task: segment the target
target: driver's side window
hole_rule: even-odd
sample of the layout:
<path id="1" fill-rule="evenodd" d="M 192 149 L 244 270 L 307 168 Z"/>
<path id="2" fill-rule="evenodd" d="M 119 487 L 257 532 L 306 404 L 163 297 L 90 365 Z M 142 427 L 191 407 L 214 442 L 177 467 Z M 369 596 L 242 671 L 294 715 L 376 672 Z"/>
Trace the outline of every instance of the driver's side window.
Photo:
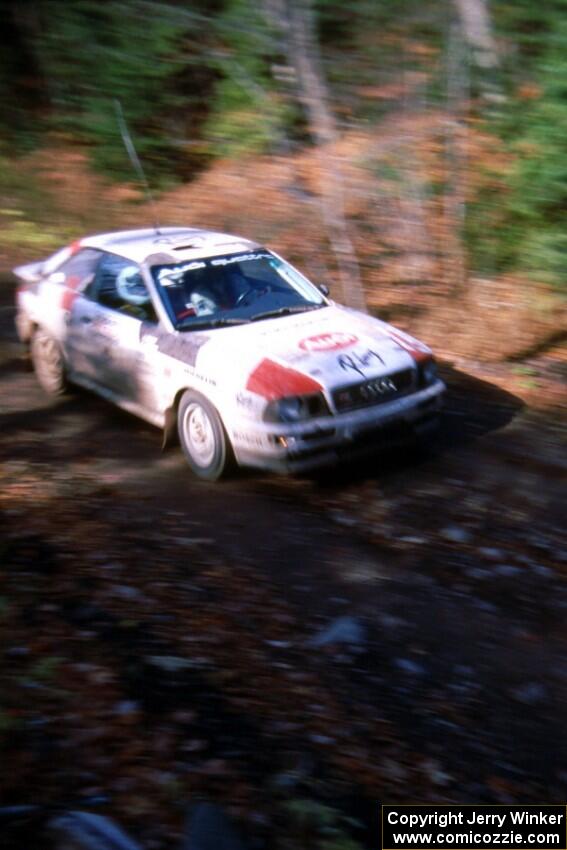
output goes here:
<path id="1" fill-rule="evenodd" d="M 57 268 L 55 274 L 63 276 L 62 282 L 68 287 L 80 291 L 87 287 L 94 279 L 96 269 L 101 257 L 100 251 L 88 248 L 85 248 L 80 250 L 65 262 Z"/>
<path id="2" fill-rule="evenodd" d="M 152 303 L 150 294 L 143 279 L 140 268 L 137 264 L 125 258 L 110 254 L 105 254 L 97 267 L 96 276 L 85 292 L 86 296 L 97 303 L 125 315 L 129 315 L 142 321 L 157 323 L 157 317 Z"/>

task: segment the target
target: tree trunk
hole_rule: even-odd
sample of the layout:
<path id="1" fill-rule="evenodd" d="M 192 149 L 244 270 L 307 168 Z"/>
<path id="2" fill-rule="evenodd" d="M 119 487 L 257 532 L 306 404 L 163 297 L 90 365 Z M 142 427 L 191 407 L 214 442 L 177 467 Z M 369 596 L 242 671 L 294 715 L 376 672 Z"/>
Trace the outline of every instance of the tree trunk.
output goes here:
<path id="1" fill-rule="evenodd" d="M 499 63 L 496 44 L 493 36 L 490 16 L 488 6 L 488 0 L 455 0 L 465 39 L 471 49 L 475 63 L 479 68 L 489 70 L 496 68 Z"/>
<path id="2" fill-rule="evenodd" d="M 463 238 L 466 216 L 466 182 L 467 172 L 466 151 L 467 129 L 466 114 L 469 95 L 469 83 L 467 58 L 459 27 L 451 25 L 448 42 L 447 83 L 447 110 L 445 144 L 446 166 L 446 190 L 444 196 L 445 244 L 444 257 L 445 279 L 451 289 L 458 290 L 464 286 L 467 275 Z"/>
<path id="3" fill-rule="evenodd" d="M 331 150 L 337 139 L 336 123 L 328 105 L 328 93 L 319 57 L 312 4 L 311 0 L 264 0 L 267 15 L 284 35 L 290 65 L 295 69 L 299 98 L 306 113 L 310 134 L 317 147 L 321 173 L 321 209 L 328 236 L 336 257 L 341 285 L 341 299 L 343 303 L 360 310 L 366 310 L 364 295 L 355 250 L 349 232 L 345 211 L 344 188 L 339 159 Z"/>

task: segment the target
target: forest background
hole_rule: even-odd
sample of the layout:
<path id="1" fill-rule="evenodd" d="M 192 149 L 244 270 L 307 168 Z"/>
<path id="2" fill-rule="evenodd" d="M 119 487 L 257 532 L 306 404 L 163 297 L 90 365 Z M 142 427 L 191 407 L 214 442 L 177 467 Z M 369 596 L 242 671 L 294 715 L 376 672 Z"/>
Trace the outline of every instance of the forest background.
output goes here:
<path id="1" fill-rule="evenodd" d="M 563 222 L 567 198 L 567 0 L 492 0 L 355 0 L 347 5 L 337 0 L 225 0 L 157 3 L 149 0 L 2 1 L 0 72 L 0 259 L 5 270 L 18 259 L 39 256 L 86 232 L 152 222 L 191 224 L 234 230 L 286 252 L 342 301 L 378 312 L 424 334 L 442 348 L 448 319 L 454 326 L 451 351 L 482 357 L 514 357 L 563 336 L 567 235 Z M 125 153 L 112 103 L 119 98 L 157 201 L 151 209 Z"/>

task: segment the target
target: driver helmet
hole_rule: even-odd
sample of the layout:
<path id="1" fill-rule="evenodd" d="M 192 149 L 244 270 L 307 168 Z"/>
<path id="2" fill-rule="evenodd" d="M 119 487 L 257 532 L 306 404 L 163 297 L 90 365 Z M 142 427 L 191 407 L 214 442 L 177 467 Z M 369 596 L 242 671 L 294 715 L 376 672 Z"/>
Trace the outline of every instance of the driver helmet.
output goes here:
<path id="1" fill-rule="evenodd" d="M 143 279 L 140 271 L 138 267 L 134 265 L 130 265 L 123 268 L 119 273 L 116 279 L 116 286 L 118 294 L 128 303 L 138 306 L 148 303 L 150 299 L 149 293 Z"/>
<path id="2" fill-rule="evenodd" d="M 197 292 L 193 292 L 190 297 L 190 304 L 194 309 L 197 316 L 209 315 L 215 312 L 217 308 L 217 306 L 214 300 L 206 295 Z"/>

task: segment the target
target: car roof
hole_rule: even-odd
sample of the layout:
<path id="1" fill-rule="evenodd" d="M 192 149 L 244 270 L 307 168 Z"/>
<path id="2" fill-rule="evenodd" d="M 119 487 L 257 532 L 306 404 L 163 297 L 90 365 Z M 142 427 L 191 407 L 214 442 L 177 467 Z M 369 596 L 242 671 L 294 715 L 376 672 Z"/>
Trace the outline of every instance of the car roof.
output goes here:
<path id="1" fill-rule="evenodd" d="M 208 256 L 223 253 L 228 253 L 259 248 L 259 244 L 235 235 L 198 228 L 184 227 L 160 227 L 134 230 L 127 230 L 89 236 L 80 240 L 80 246 L 113 252 L 138 263 L 154 259 L 163 263 Z"/>

